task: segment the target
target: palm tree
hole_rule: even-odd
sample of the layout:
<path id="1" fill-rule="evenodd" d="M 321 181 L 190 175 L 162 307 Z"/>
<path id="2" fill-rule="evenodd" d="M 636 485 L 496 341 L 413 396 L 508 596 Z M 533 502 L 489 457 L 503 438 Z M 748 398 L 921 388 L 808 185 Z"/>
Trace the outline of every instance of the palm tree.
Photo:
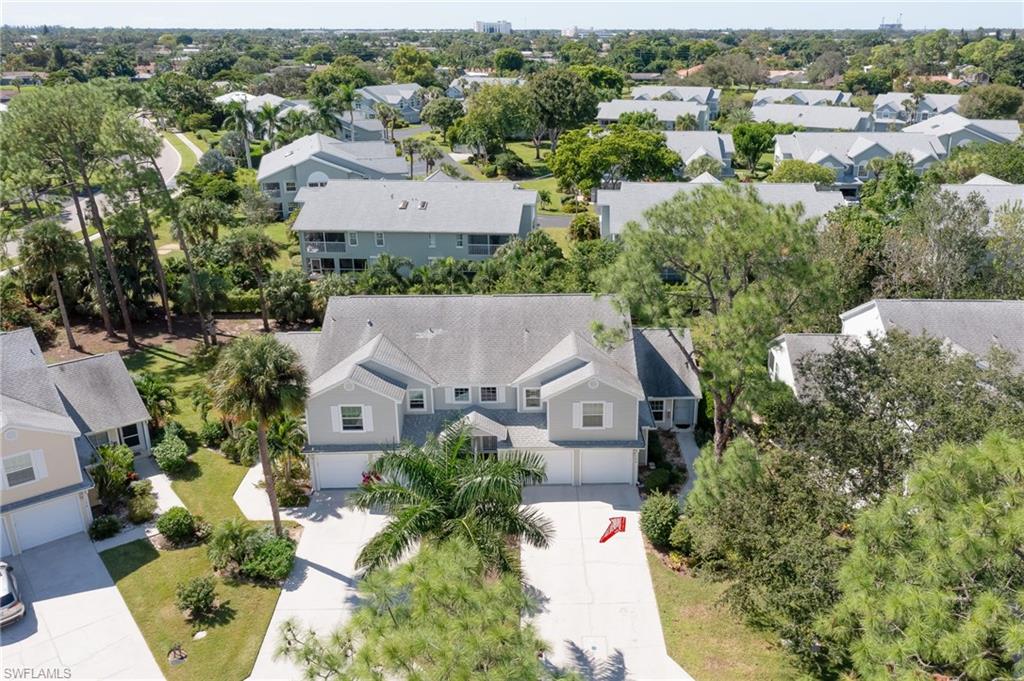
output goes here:
<path id="1" fill-rule="evenodd" d="M 339 117 L 344 111 L 336 96 L 315 97 L 310 100 L 312 111 L 310 115 L 312 125 L 315 131 L 331 136 L 336 135 L 339 127 Z"/>
<path id="2" fill-rule="evenodd" d="M 254 117 L 252 113 L 246 109 L 245 103 L 236 101 L 229 103 L 225 110 L 227 121 L 230 127 L 241 135 L 244 147 L 244 151 L 246 158 L 247 168 L 252 168 L 252 158 L 250 146 L 250 139 L 255 123 Z"/>
<path id="3" fill-rule="evenodd" d="M 338 106 L 343 111 L 348 111 L 350 126 L 349 133 L 349 139 L 355 142 L 354 116 L 354 112 L 359 102 L 362 98 L 353 85 L 348 83 L 344 83 L 338 86 L 334 96 Z"/>
<path id="4" fill-rule="evenodd" d="M 25 273 L 31 276 L 49 276 L 58 305 L 69 347 L 74 350 L 80 348 L 73 336 L 63 295 L 59 273 L 86 263 L 83 247 L 73 235 L 55 221 L 48 220 L 33 224 L 25 229 L 23 233 L 20 253 Z"/>
<path id="5" fill-rule="evenodd" d="M 275 258 L 279 249 L 277 244 L 264 232 L 257 227 L 247 227 L 232 230 L 224 242 L 227 252 L 233 253 L 248 267 L 255 277 L 259 293 L 263 327 L 264 331 L 269 332 L 270 328 L 265 287 L 267 278 L 270 273 L 270 261 Z"/>
<path id="6" fill-rule="evenodd" d="M 279 127 L 277 132 L 273 138 L 275 146 L 281 146 L 289 143 L 307 135 L 315 131 L 315 124 L 309 115 L 301 111 L 291 110 L 286 113 L 279 121 Z"/>
<path id="7" fill-rule="evenodd" d="M 413 264 L 410 258 L 398 256 L 394 256 L 388 253 L 382 253 L 374 263 L 365 271 L 364 280 L 369 292 L 376 294 L 395 294 L 404 292 L 406 285 L 406 281 L 401 270 L 411 268 Z"/>
<path id="8" fill-rule="evenodd" d="M 399 115 L 397 110 L 389 104 L 382 102 L 377 102 L 374 107 L 376 115 L 384 127 L 385 141 L 394 141 L 394 127 Z"/>
<path id="9" fill-rule="evenodd" d="M 226 416 L 237 422 L 256 420 L 259 453 L 276 532 L 279 537 L 283 534 L 275 486 L 274 474 L 270 462 L 267 437 L 268 424 L 278 416 L 300 413 L 304 408 L 308 390 L 306 373 L 296 352 L 270 335 L 244 336 L 235 341 L 222 352 L 210 376 L 214 405 Z"/>
<path id="10" fill-rule="evenodd" d="M 418 542 L 461 538 L 479 549 L 488 567 L 503 572 L 519 573 L 518 546 L 523 541 L 540 548 L 548 546 L 553 533 L 552 523 L 537 511 L 522 506 L 523 485 L 542 483 L 546 477 L 543 460 L 536 453 L 508 452 L 499 459 L 479 456 L 474 451 L 471 431 L 464 425 L 453 424 L 439 437 L 430 437 L 422 447 L 406 443 L 380 456 L 370 467 L 371 481 L 348 497 L 353 506 L 363 509 L 380 508 L 392 519 L 363 547 L 355 566 L 369 571 L 395 563 Z"/>
<path id="11" fill-rule="evenodd" d="M 265 103 L 255 114 L 256 121 L 264 136 L 270 143 L 272 148 L 274 148 L 273 143 L 278 125 L 278 116 L 281 108 L 270 103 Z"/>
<path id="12" fill-rule="evenodd" d="M 444 157 L 444 153 L 438 145 L 430 142 L 421 142 L 417 151 L 420 158 L 425 164 L 427 173 L 431 173 L 437 161 Z"/>
<path id="13" fill-rule="evenodd" d="M 151 423 L 155 426 L 161 425 L 167 416 L 177 413 L 178 409 L 173 387 L 170 382 L 161 376 L 148 371 L 144 371 L 133 377 L 136 389 L 150 415 Z"/>
<path id="14" fill-rule="evenodd" d="M 694 114 L 688 114 L 677 116 L 675 123 L 675 130 L 680 131 L 692 131 L 698 129 L 698 122 Z"/>
<path id="15" fill-rule="evenodd" d="M 415 155 L 419 152 L 420 146 L 420 141 L 414 138 L 407 138 L 402 141 L 400 146 L 402 151 L 409 163 L 409 180 L 413 179 Z"/>
<path id="16" fill-rule="evenodd" d="M 270 455 L 273 460 L 283 463 L 286 483 L 290 485 L 292 478 L 292 461 L 300 456 L 307 439 L 306 432 L 301 421 L 290 414 L 276 417 L 270 424 L 267 436 Z"/>

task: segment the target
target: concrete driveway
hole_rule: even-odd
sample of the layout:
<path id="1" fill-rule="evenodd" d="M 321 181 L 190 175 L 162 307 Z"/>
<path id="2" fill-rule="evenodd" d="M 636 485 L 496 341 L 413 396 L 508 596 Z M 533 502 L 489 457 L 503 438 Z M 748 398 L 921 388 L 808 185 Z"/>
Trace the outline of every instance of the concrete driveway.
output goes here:
<path id="1" fill-rule="evenodd" d="M 0 659 L 3 669 L 3 678 L 142 679 L 163 679 L 162 675 L 126 605 L 89 539 L 82 533 L 47 544 L 8 558 L 29 607 L 24 619 L 0 631 Z"/>
<path id="2" fill-rule="evenodd" d="M 274 654 L 280 642 L 279 632 L 282 622 L 293 618 L 322 635 L 347 621 L 356 599 L 355 559 L 364 545 L 386 522 L 386 516 L 359 511 L 344 507 L 344 491 L 316 492 L 308 509 L 288 511 L 287 517 L 301 523 L 305 527 L 297 549 L 295 566 L 284 586 L 252 672 L 250 679 L 291 681 L 303 677 L 301 671 L 287 660 L 274 660 Z"/>
<path id="3" fill-rule="evenodd" d="M 535 627 L 552 648 L 547 659 L 557 666 L 577 668 L 588 681 L 644 681 L 665 680 L 692 681 L 691 677 L 668 656 L 638 521 L 640 499 L 636 489 L 628 485 L 593 485 L 578 487 L 556 486 L 528 487 L 524 492 L 524 501 L 544 513 L 554 524 L 556 536 L 548 550 L 524 547 L 522 555 L 525 574 L 541 601 L 542 610 L 534 619 Z M 612 516 L 625 516 L 627 529 L 603 544 L 598 543 Z"/>

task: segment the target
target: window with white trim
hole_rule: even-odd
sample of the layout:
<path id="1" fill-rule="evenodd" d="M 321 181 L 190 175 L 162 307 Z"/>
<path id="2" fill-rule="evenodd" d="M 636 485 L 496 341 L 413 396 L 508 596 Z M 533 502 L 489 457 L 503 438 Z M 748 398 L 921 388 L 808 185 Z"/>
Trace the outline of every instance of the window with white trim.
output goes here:
<path id="1" fill-rule="evenodd" d="M 435 248 L 436 246 L 436 235 L 432 233 L 428 235 L 428 248 Z"/>
<path id="2" fill-rule="evenodd" d="M 384 247 L 385 243 L 384 232 L 375 232 L 375 245 L 378 247 Z"/>
<path id="3" fill-rule="evenodd" d="M 524 407 L 528 409 L 537 409 L 541 408 L 541 388 L 524 388 Z"/>
<path id="4" fill-rule="evenodd" d="M 498 400 L 497 387 L 491 386 L 485 386 L 480 388 L 480 402 L 497 402 Z"/>
<path id="5" fill-rule="evenodd" d="M 348 245 L 353 246 L 358 246 L 358 234 L 355 232 L 348 232 Z"/>
<path id="6" fill-rule="evenodd" d="M 587 429 L 591 428 L 595 429 L 604 428 L 604 418 L 605 406 L 603 402 L 583 402 L 581 405 L 581 428 Z"/>
<path id="7" fill-rule="evenodd" d="M 464 235 L 462 234 L 457 234 L 456 237 L 456 247 L 459 248 L 463 248 L 464 246 Z"/>
<path id="8" fill-rule="evenodd" d="M 110 443 L 109 433 L 106 431 L 101 431 L 87 435 L 87 438 L 94 448 L 98 448 L 102 446 Z"/>
<path id="9" fill-rule="evenodd" d="M 408 392 L 408 406 L 410 410 L 423 410 L 426 408 L 425 397 L 425 390 L 421 389 L 410 389 Z"/>
<path id="10" fill-rule="evenodd" d="M 470 403 L 470 389 L 467 387 L 456 387 L 452 389 L 452 401 L 456 403 Z"/>
<path id="11" fill-rule="evenodd" d="M 352 406 L 340 406 L 342 431 L 364 431 L 363 407 L 360 405 Z"/>
<path id="12" fill-rule="evenodd" d="M 662 422 L 665 418 L 665 402 L 662 400 L 652 400 L 648 402 L 655 422 Z"/>
<path id="13" fill-rule="evenodd" d="M 141 443 L 141 432 L 138 424 L 130 424 L 120 428 L 120 432 L 121 442 L 125 445 L 132 448 L 139 446 Z"/>
<path id="14" fill-rule="evenodd" d="M 34 457 L 32 452 L 25 452 L 4 458 L 3 464 L 5 479 L 7 487 L 12 487 L 33 482 L 38 478 L 33 462 Z"/>
<path id="15" fill-rule="evenodd" d="M 295 192 L 297 187 L 296 186 L 296 182 L 292 181 L 286 181 L 285 186 L 287 192 Z"/>

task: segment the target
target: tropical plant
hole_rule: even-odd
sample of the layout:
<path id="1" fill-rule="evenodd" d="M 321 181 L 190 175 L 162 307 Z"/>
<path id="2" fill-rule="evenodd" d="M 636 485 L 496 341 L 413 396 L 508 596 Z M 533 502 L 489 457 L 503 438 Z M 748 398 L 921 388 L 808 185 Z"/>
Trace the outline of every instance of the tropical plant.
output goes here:
<path id="1" fill-rule="evenodd" d="M 231 129 L 238 133 L 243 143 L 244 149 L 244 154 L 247 168 L 252 168 L 252 158 L 250 142 L 252 133 L 257 124 L 255 117 L 246 107 L 244 102 L 232 102 L 225 108 L 226 118 L 226 122 Z"/>
<path id="2" fill-rule="evenodd" d="M 280 537 L 283 532 L 276 495 L 275 478 L 271 464 L 267 439 L 267 428 L 272 419 L 283 415 L 300 413 L 304 408 L 308 393 L 306 373 L 296 352 L 272 336 L 246 336 L 238 339 L 223 351 L 210 377 L 215 406 L 224 414 L 237 422 L 256 420 L 259 453 L 276 533 Z"/>
<path id="3" fill-rule="evenodd" d="M 263 135 L 271 144 L 272 150 L 275 146 L 274 143 L 278 126 L 278 119 L 280 112 L 280 108 L 270 103 L 265 103 L 255 114 L 256 125 Z"/>
<path id="4" fill-rule="evenodd" d="M 274 419 L 269 425 L 267 437 L 270 454 L 272 460 L 281 464 L 284 471 L 284 479 L 286 484 L 291 484 L 294 470 L 297 464 L 301 464 L 301 456 L 302 450 L 306 443 L 306 432 L 300 419 L 292 415 L 283 415 Z"/>
<path id="5" fill-rule="evenodd" d="M 383 253 L 370 266 L 365 272 L 363 276 L 366 288 L 371 292 L 379 295 L 403 293 L 406 287 L 406 280 L 402 271 L 412 267 L 412 260 L 406 257 L 392 255 L 388 253 Z"/>
<path id="6" fill-rule="evenodd" d="M 60 273 L 85 264 L 85 253 L 82 246 L 71 233 L 52 220 L 46 220 L 29 226 L 23 231 L 20 253 L 26 275 L 33 277 L 49 277 L 58 306 L 70 349 L 80 348 L 73 336 L 63 294 Z"/>
<path id="7" fill-rule="evenodd" d="M 207 555 L 214 568 L 218 570 L 224 570 L 233 565 L 238 566 L 245 561 L 249 553 L 249 546 L 255 535 L 259 532 L 259 528 L 240 517 L 225 520 L 214 528 L 207 543 Z"/>
<path id="8" fill-rule="evenodd" d="M 197 519 L 185 507 L 176 506 L 171 508 L 159 517 L 156 524 L 157 529 L 170 543 L 178 545 L 184 544 L 195 538 L 197 527 Z"/>
<path id="9" fill-rule="evenodd" d="M 439 436 L 429 438 L 422 447 L 406 443 L 381 455 L 370 467 L 370 482 L 350 495 L 350 502 L 359 509 L 380 508 L 392 518 L 363 548 L 356 562 L 357 567 L 372 570 L 394 563 L 419 541 L 442 541 L 457 537 L 467 540 L 478 549 L 487 565 L 503 572 L 519 570 L 518 547 L 520 542 L 546 548 L 552 535 L 552 524 L 539 511 L 522 505 L 522 486 L 545 481 L 544 461 L 535 453 L 511 452 L 498 459 L 477 456 L 474 452 L 471 431 L 465 425 L 453 424 Z"/>
<path id="10" fill-rule="evenodd" d="M 92 475 L 97 488 L 97 495 L 109 509 L 119 506 L 127 493 L 131 475 L 134 471 L 134 453 L 125 445 L 110 444 L 99 447 L 96 453 L 98 463 L 92 470 Z"/>
<path id="11" fill-rule="evenodd" d="M 159 467 L 168 474 L 177 474 L 184 470 L 188 463 L 188 444 L 175 433 L 166 433 L 163 437 L 153 448 L 152 453 Z"/>
<path id="12" fill-rule="evenodd" d="M 307 276 L 300 269 L 274 270 L 267 279 L 266 290 L 266 296 L 269 314 L 280 324 L 294 324 L 310 318 L 312 311 L 311 287 Z M 388 255 L 382 254 L 381 259 Z"/>
<path id="13" fill-rule="evenodd" d="M 203 576 L 192 578 L 177 584 L 175 592 L 175 604 L 178 609 L 195 621 L 212 612 L 216 597 L 215 584 L 213 578 L 209 576 Z"/>
<path id="14" fill-rule="evenodd" d="M 224 241 L 225 248 L 245 263 L 247 271 L 251 272 L 256 281 L 260 299 L 260 307 L 264 331 L 270 331 L 266 290 L 266 284 L 270 271 L 270 263 L 276 255 L 279 249 L 278 245 L 262 230 L 257 226 L 234 229 Z"/>
<path id="15" fill-rule="evenodd" d="M 144 371 L 139 374 L 132 376 L 135 386 L 149 414 L 153 426 L 159 427 L 169 415 L 178 413 L 177 403 L 173 386 L 167 378 L 162 375 L 148 371 Z"/>

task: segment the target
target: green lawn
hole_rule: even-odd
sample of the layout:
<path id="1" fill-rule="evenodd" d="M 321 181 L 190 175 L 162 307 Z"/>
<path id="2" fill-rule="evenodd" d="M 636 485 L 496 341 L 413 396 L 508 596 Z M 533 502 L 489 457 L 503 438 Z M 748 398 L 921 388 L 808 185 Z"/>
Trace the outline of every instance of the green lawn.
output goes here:
<path id="1" fill-rule="evenodd" d="M 189 578 L 214 574 L 204 546 L 159 552 L 147 540 L 139 540 L 101 553 L 101 557 L 141 630 L 151 651 L 168 679 L 215 679 L 229 681 L 246 679 L 250 674 L 281 590 L 276 586 L 261 586 L 216 578 L 216 588 L 220 609 L 210 620 L 198 626 L 191 624 L 173 604 L 176 584 Z M 189 655 L 186 663 L 172 668 L 167 663 L 167 653 L 174 644 L 180 644 Z M 206 630 L 208 636 L 198 641 L 192 639 L 198 629 Z"/>
<path id="2" fill-rule="evenodd" d="M 567 227 L 543 227 L 539 228 L 555 241 L 559 246 L 566 257 L 570 255 L 571 243 L 569 237 L 569 231 Z"/>
<path id="3" fill-rule="evenodd" d="M 179 154 L 181 157 L 181 163 L 180 172 L 185 172 L 192 169 L 196 164 L 198 160 L 192 151 L 183 141 L 170 131 L 166 131 L 163 136 Z"/>
<path id="4" fill-rule="evenodd" d="M 291 247 L 297 247 L 289 230 L 287 223 L 283 222 L 277 222 L 269 224 L 265 229 L 266 234 L 269 236 L 281 247 L 275 260 L 271 265 L 272 269 L 279 270 L 287 270 L 293 268 L 292 257 L 288 250 Z"/>
<path id="5" fill-rule="evenodd" d="M 529 165 L 536 175 L 548 175 L 550 171 L 546 163 L 546 158 L 549 154 L 550 143 L 546 142 L 542 143 L 541 150 L 541 160 L 536 159 L 536 152 L 533 143 L 529 141 L 521 141 L 517 142 L 510 142 L 506 145 L 510 151 L 518 155 L 525 163 Z"/>
<path id="6" fill-rule="evenodd" d="M 544 190 L 550 191 L 551 199 L 550 204 L 542 205 L 538 202 L 539 212 L 543 214 L 563 214 L 560 209 L 562 199 L 567 195 L 559 191 L 558 186 L 558 181 L 555 177 L 551 176 L 546 178 L 520 181 L 519 183 L 521 187 L 537 191 Z"/>
<path id="7" fill-rule="evenodd" d="M 202 423 L 198 414 L 192 406 L 187 396 L 188 389 L 202 378 L 202 374 L 198 371 L 190 358 L 177 352 L 170 346 L 148 347 L 125 357 L 125 364 L 130 371 L 135 372 L 146 370 L 162 375 L 170 381 L 175 393 L 178 411 L 173 417 L 189 430 L 198 431 Z"/>
<path id="8" fill-rule="evenodd" d="M 677 573 L 666 567 L 658 556 L 648 552 L 648 561 L 660 612 L 668 654 L 693 677 L 702 681 L 767 681 L 797 678 L 798 674 L 785 653 L 765 634 L 751 629 L 718 601 L 725 586 L 707 580 Z"/>
<path id="9" fill-rule="evenodd" d="M 189 510 L 215 525 L 223 520 L 243 515 L 232 498 L 248 469 L 244 466 L 233 463 L 219 454 L 207 449 L 201 449 L 191 456 L 192 462 L 182 474 L 172 476 L 172 488 Z"/>
<path id="10" fill-rule="evenodd" d="M 187 138 L 198 148 L 204 153 L 209 150 L 210 146 L 203 140 L 194 132 L 189 131 L 184 133 Z"/>

